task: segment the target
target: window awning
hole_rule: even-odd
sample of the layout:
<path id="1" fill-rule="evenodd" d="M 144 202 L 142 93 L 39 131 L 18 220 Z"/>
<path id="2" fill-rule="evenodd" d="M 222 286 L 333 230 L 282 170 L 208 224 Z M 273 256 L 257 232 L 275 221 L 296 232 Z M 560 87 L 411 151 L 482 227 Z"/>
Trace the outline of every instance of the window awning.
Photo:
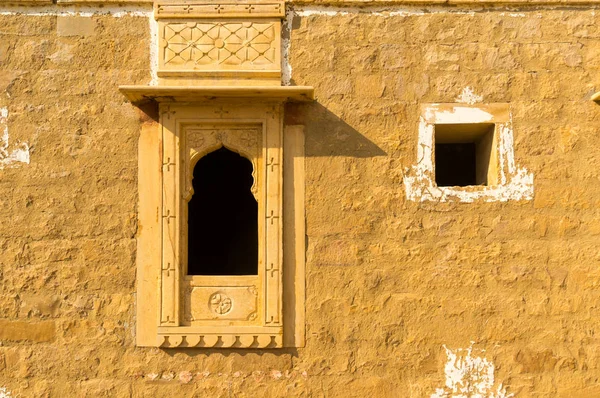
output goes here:
<path id="1" fill-rule="evenodd" d="M 283 102 L 305 102 L 314 100 L 314 88 L 307 86 L 197 86 L 193 87 L 187 86 L 158 86 L 136 85 L 119 86 L 119 91 L 133 103 L 137 105 L 149 102 L 191 102 L 215 99 L 240 99 L 249 98 L 278 101 Z"/>

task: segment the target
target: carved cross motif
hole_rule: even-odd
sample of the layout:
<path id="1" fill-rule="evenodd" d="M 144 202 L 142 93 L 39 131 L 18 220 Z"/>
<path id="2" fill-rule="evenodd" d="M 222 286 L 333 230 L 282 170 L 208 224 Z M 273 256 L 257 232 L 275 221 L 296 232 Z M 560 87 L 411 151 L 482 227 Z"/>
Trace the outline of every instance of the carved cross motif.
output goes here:
<path id="1" fill-rule="evenodd" d="M 277 113 L 277 107 L 275 106 L 271 106 L 266 112 L 266 114 L 270 116 L 273 120 L 276 117 Z"/>
<path id="2" fill-rule="evenodd" d="M 280 217 L 276 215 L 274 215 L 274 210 L 271 210 L 271 214 L 266 216 L 267 219 L 270 220 L 270 224 L 273 225 L 274 221 L 274 219 L 278 219 Z"/>
<path id="3" fill-rule="evenodd" d="M 175 270 L 171 263 L 169 261 L 166 268 L 163 268 L 163 271 L 166 271 L 167 275 L 167 277 L 169 277 L 171 276 L 171 272 L 175 272 Z"/>
<path id="4" fill-rule="evenodd" d="M 271 157 L 268 163 L 266 165 L 271 167 L 271 172 L 275 171 L 274 170 L 274 166 L 279 166 L 279 163 L 276 163 L 274 159 L 274 157 Z"/>
<path id="5" fill-rule="evenodd" d="M 170 156 L 169 158 L 168 156 L 166 163 L 163 163 L 163 167 L 167 166 L 166 167 L 167 171 L 170 171 L 170 166 L 175 166 L 175 163 L 171 162 Z"/>
<path id="6" fill-rule="evenodd" d="M 274 272 L 279 272 L 279 269 L 274 267 L 274 264 L 272 263 L 270 263 L 269 268 L 265 269 L 272 274 L 269 276 L 274 277 Z"/>
<path id="7" fill-rule="evenodd" d="M 175 215 L 171 215 L 170 212 L 170 210 L 167 210 L 165 215 L 163 215 L 163 218 L 166 218 L 168 224 L 170 224 L 170 219 L 175 219 L 176 217 Z"/>
<path id="8" fill-rule="evenodd" d="M 220 107 L 218 110 L 214 110 L 216 111 L 214 112 L 218 114 L 220 118 L 223 118 L 224 115 L 230 113 L 227 111 L 225 111 L 223 107 Z"/>
<path id="9" fill-rule="evenodd" d="M 215 7 L 215 11 L 220 14 L 223 9 L 224 11 L 224 7 L 222 5 L 218 5 Z"/>
<path id="10" fill-rule="evenodd" d="M 168 106 L 162 114 L 164 118 L 165 115 L 168 118 L 166 119 L 170 119 L 172 115 L 173 115 L 177 112 L 169 110 L 172 109 L 169 107 Z"/>
<path id="11" fill-rule="evenodd" d="M 255 7 L 253 5 L 249 5 L 245 7 L 248 12 L 251 13 L 252 13 L 253 10 L 255 10 Z"/>

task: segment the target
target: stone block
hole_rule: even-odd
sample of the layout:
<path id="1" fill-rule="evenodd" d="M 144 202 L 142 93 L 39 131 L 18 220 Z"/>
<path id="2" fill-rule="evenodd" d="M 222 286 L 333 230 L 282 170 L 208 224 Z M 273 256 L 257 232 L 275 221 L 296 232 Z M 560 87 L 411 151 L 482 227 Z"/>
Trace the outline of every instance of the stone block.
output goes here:
<path id="1" fill-rule="evenodd" d="M 83 37 L 95 35 L 96 21 L 90 17 L 68 16 L 57 16 L 57 23 L 56 27 L 58 36 L 66 37 L 73 36 L 78 36 Z"/>
<path id="2" fill-rule="evenodd" d="M 48 342 L 54 340 L 56 330 L 54 321 L 31 322 L 4 320 L 0 320 L 0 341 L 20 341 L 43 342 Z"/>

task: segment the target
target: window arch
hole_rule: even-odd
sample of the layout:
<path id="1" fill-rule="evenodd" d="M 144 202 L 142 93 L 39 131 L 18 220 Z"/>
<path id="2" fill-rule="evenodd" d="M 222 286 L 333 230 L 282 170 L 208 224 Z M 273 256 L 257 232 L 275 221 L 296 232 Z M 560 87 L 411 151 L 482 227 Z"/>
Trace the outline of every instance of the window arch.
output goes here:
<path id="1" fill-rule="evenodd" d="M 252 192 L 252 187 L 254 183 L 252 162 L 224 146 L 198 159 L 193 171 L 193 195 L 188 203 L 188 275 L 258 275 L 258 204 Z"/>

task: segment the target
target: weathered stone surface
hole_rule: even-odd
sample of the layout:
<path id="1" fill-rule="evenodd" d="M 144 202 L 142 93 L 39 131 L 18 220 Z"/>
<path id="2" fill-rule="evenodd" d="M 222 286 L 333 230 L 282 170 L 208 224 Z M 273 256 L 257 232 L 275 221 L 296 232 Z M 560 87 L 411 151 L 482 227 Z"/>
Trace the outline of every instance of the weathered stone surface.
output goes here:
<path id="1" fill-rule="evenodd" d="M 52 341 L 55 337 L 55 323 L 52 321 L 32 322 L 0 320 L 0 340 L 7 341 L 21 341 L 44 342 Z"/>
<path id="2" fill-rule="evenodd" d="M 137 184 L 137 141 L 141 126 L 149 117 L 127 103 L 117 91 L 118 84 L 146 84 L 150 79 L 148 17 L 98 15 L 83 18 L 83 27 L 58 33 L 59 17 L 51 15 L 0 15 L 0 108 L 7 108 L 9 141 L 30 144 L 31 163 L 0 169 L 0 384 L 17 396 L 247 396 L 405 396 L 428 397 L 445 384 L 446 350 L 473 346 L 496 365 L 495 379 L 518 397 L 593 397 L 598 395 L 600 344 L 594 339 L 599 327 L 600 149 L 598 142 L 600 107 L 588 98 L 600 89 L 600 14 L 584 7 L 503 9 L 435 8 L 431 12 L 417 7 L 393 15 L 352 9 L 345 13 L 301 15 L 294 19 L 289 52 L 294 84 L 314 85 L 319 100 L 313 104 L 286 106 L 288 124 L 306 125 L 307 343 L 305 349 L 264 351 L 139 349 L 134 347 Z M 453 102 L 467 86 L 488 102 L 509 102 L 512 109 L 516 160 L 536 176 L 534 201 L 497 203 L 418 203 L 406 201 L 402 183 L 406 168 L 415 163 L 420 103 Z"/>
<path id="3" fill-rule="evenodd" d="M 59 16 L 57 19 L 57 35 L 60 37 L 76 36 L 80 36 L 84 37 L 93 35 L 95 31 L 95 27 L 96 21 L 91 18 L 84 17 L 70 16 Z"/>

